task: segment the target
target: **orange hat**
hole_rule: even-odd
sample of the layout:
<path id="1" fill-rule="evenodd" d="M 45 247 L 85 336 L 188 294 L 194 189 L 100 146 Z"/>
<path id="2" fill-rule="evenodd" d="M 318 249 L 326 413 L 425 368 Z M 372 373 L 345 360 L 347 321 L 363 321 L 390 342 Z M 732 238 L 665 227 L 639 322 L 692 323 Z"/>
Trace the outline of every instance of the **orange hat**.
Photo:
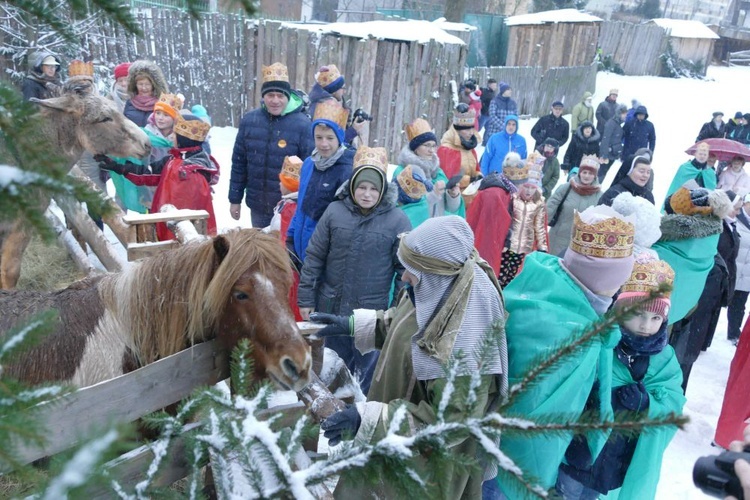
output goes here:
<path id="1" fill-rule="evenodd" d="M 300 176 L 301 169 L 303 162 L 298 156 L 286 156 L 282 165 L 282 169 L 279 178 L 282 185 L 291 192 L 296 192 L 299 190 Z"/>
<path id="2" fill-rule="evenodd" d="M 183 107 L 184 97 L 180 94 L 174 94 L 162 93 L 154 106 L 154 111 L 161 111 L 173 118 L 176 121 L 179 115 L 179 110 Z"/>

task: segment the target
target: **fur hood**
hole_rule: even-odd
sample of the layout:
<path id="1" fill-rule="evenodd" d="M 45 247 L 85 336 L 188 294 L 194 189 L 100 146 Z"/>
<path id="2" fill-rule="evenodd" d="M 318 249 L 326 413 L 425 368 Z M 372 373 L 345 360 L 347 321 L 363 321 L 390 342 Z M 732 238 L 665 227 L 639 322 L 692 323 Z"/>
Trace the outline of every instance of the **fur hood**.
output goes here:
<path id="1" fill-rule="evenodd" d="M 151 81 L 154 87 L 154 96 L 158 98 L 163 93 L 169 93 L 169 88 L 167 82 L 160 68 L 153 61 L 141 60 L 131 64 L 128 74 L 129 77 L 127 90 L 131 97 L 137 95 L 137 91 L 136 80 L 138 76 L 147 76 Z"/>
<path id="2" fill-rule="evenodd" d="M 649 248 L 661 238 L 662 234 L 660 227 L 661 221 L 661 214 L 658 208 L 647 200 L 645 198 L 634 196 L 629 192 L 623 192 L 614 199 L 611 207 L 623 216 L 634 215 L 636 220 L 635 225 L 636 230 L 634 240 L 634 245 L 639 249 Z"/>
<path id="3" fill-rule="evenodd" d="M 659 241 L 676 241 L 690 239 L 697 239 L 719 234 L 723 231 L 722 219 L 711 215 L 708 216 L 698 215 L 691 216 L 679 214 L 669 214 L 662 217 L 660 227 L 662 235 Z"/>
<path id="4" fill-rule="evenodd" d="M 408 165 L 418 165 L 429 176 L 430 180 L 434 180 L 436 178 L 440 164 L 438 156 L 434 153 L 432 159 L 427 159 L 419 157 L 411 150 L 407 144 L 403 147 L 398 156 L 398 164 L 404 167 Z"/>
<path id="5" fill-rule="evenodd" d="M 30 53 L 28 57 L 28 66 L 29 68 L 27 77 L 43 84 L 50 81 L 55 82 L 60 80 L 61 59 L 57 56 L 47 51 L 42 50 Z M 43 74 L 41 66 L 44 59 L 49 56 L 53 56 L 58 64 L 56 69 L 54 78 L 50 79 Z"/>

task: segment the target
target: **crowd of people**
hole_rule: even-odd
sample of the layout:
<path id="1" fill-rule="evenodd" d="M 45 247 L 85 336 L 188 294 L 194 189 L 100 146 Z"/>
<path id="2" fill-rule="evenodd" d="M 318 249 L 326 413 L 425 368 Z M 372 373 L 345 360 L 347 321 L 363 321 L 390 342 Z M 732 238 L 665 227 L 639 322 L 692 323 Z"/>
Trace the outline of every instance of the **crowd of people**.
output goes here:
<path id="1" fill-rule="evenodd" d="M 468 80 L 460 89 L 450 128 L 439 138 L 427 119 L 415 116 L 404 128 L 404 142 L 390 176 L 387 150 L 363 144 L 360 135 L 367 121 L 350 112 L 345 75 L 332 63 L 319 68 L 309 94 L 293 89 L 283 62 L 262 67 L 261 104 L 241 119 L 232 154 L 228 197 L 231 217 L 242 221 L 242 203 L 249 207 L 249 224 L 277 236 L 296 270 L 288 302 L 298 318 L 327 324 L 319 333 L 358 379 L 366 400 L 333 415 L 321 425 L 332 446 L 344 438 L 375 439 L 388 429 L 394 409 L 406 401 L 410 427 L 437 422 L 436 409 L 446 382 L 446 363 L 459 362 L 460 377 L 474 390 L 474 403 L 454 402 L 440 416 L 457 419 L 484 415 L 503 405 L 506 415 L 548 421 L 592 413 L 609 422 L 625 412 L 655 418 L 682 412 L 691 365 L 711 341 L 721 307 L 729 306 L 729 339 L 740 341 L 715 442 L 722 446 L 742 437 L 742 419 L 749 411 L 743 391 L 750 334 L 740 333 L 750 282 L 750 178 L 744 170 L 745 157 L 736 156 L 723 169 L 707 140 L 720 137 L 748 143 L 750 127 L 740 113 L 727 125 L 719 112 L 701 128 L 693 159 L 680 167 L 664 200 L 654 200 L 652 164 L 656 138 L 646 107 L 634 100 L 631 108 L 619 103 L 616 88 L 595 109 L 588 91 L 573 108 L 569 127 L 560 99 L 532 128 L 533 149 L 518 132 L 518 110 L 510 84 L 489 80 L 485 89 Z M 210 194 L 220 172 L 206 141 L 211 119 L 197 102 L 188 113 L 182 95 L 172 94 L 159 66 L 147 60 L 115 65 L 110 97 L 122 112 L 146 131 L 153 145 L 150 159 L 98 157 L 95 164 L 113 178 L 123 207 L 154 211 L 166 203 L 210 210 L 209 232 L 217 232 Z M 564 434 L 502 437 L 500 449 L 544 488 L 554 488 L 565 499 L 592 499 L 616 490 L 626 498 L 654 498 L 664 451 L 676 429 L 665 427 L 645 434 Z M 440 498 L 517 498 L 517 482 L 490 467 L 430 475 Z M 610 309 L 624 311 L 616 326 L 598 334 L 555 365 L 535 386 L 506 404 L 509 389 L 554 348 L 571 342 Z M 26 97 L 50 98 L 58 91 L 60 60 L 43 53 L 34 60 L 23 90 Z M 452 445 L 456 452 L 475 457 L 478 445 L 473 437 Z M 606 191 L 602 186 L 608 170 L 619 162 L 619 169 Z M 339 493 L 358 487 L 344 475 L 339 483 Z M 387 495 L 393 486 L 382 484 L 378 490 Z M 414 466 L 429 475 L 425 462 Z M 568 143 L 561 163 L 557 154 Z"/>

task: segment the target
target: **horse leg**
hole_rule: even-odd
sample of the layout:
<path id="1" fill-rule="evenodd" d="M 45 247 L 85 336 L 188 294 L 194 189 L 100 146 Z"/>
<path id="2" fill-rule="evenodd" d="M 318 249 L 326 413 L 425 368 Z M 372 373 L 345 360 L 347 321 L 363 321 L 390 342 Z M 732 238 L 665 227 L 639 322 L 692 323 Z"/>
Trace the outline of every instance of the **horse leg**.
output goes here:
<path id="1" fill-rule="evenodd" d="M 26 231 L 21 223 L 17 221 L 7 236 L 3 239 L 0 251 L 0 289 L 10 290 L 15 288 L 20 276 L 23 253 L 30 242 L 31 236 L 30 232 Z"/>

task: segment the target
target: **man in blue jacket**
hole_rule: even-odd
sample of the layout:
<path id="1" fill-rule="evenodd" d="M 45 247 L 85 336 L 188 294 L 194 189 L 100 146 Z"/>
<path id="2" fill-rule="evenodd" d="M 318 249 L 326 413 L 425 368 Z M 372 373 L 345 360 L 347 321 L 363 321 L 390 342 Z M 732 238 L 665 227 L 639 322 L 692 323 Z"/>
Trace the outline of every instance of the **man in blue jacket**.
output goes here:
<path id="1" fill-rule="evenodd" d="M 261 107 L 249 112 L 241 120 L 233 151 L 229 192 L 230 212 L 233 219 L 239 220 L 243 196 L 251 212 L 252 227 L 262 228 L 268 226 L 273 216 L 273 210 L 281 197 L 279 186 L 279 175 L 285 156 L 308 157 L 313 149 L 310 118 L 302 111 L 304 104 L 301 98 L 291 90 L 286 66 L 278 62 L 263 68 L 262 99 Z"/>
<path id="2" fill-rule="evenodd" d="M 636 119 L 626 122 L 623 128 L 623 145 L 622 158 L 626 158 L 634 154 L 639 148 L 647 148 L 653 153 L 655 146 L 655 130 L 653 124 L 648 119 L 647 107 L 641 105 L 636 108 L 635 115 Z"/>
<path id="3" fill-rule="evenodd" d="M 506 117 L 503 131 L 492 136 L 488 142 L 480 162 L 481 173 L 486 176 L 493 172 L 502 172 L 502 166 L 505 156 L 510 152 L 515 152 L 519 154 L 521 159 L 525 159 L 527 155 L 526 139 L 517 133 L 518 125 L 518 116 L 511 114 Z"/>

